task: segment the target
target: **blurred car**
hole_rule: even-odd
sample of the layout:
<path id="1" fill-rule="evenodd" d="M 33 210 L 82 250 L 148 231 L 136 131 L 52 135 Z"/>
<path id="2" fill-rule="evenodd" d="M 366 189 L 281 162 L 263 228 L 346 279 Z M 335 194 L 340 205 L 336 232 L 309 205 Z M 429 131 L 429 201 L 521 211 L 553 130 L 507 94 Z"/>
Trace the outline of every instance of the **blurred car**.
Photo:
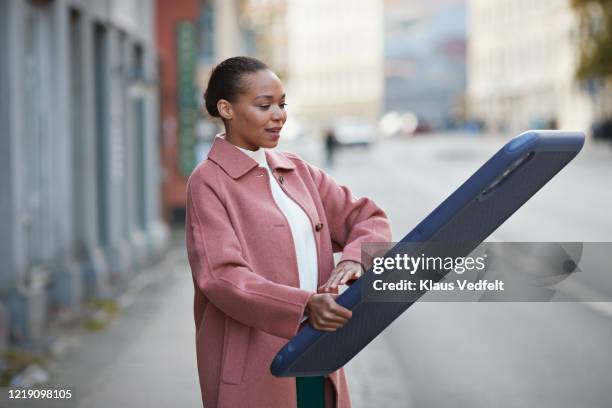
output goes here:
<path id="1" fill-rule="evenodd" d="M 610 119 L 605 119 L 596 123 L 592 127 L 592 131 L 594 139 L 598 139 L 612 141 L 612 118 L 608 118 Z"/>
<path id="2" fill-rule="evenodd" d="M 364 119 L 347 117 L 336 120 L 333 124 L 332 128 L 336 141 L 339 146 L 368 146 L 376 140 L 378 136 L 378 129 L 374 123 Z"/>
<path id="3" fill-rule="evenodd" d="M 416 128 L 414 131 L 415 136 L 416 135 L 421 134 L 426 134 L 431 133 L 433 129 L 432 128 L 430 124 L 425 120 L 424 119 L 420 119 Z"/>

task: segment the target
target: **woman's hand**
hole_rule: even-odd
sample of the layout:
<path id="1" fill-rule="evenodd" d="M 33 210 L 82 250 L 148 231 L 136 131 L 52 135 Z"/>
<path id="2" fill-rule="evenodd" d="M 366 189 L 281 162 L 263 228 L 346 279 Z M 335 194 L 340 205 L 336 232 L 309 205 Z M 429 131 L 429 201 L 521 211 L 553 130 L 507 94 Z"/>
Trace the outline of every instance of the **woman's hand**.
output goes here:
<path id="1" fill-rule="evenodd" d="M 361 264 L 357 262 L 348 260 L 347 261 L 343 261 L 338 264 L 331 273 L 329 280 L 320 288 L 324 291 L 330 291 L 336 288 L 340 285 L 342 285 L 351 280 L 357 279 L 361 277 L 363 273 L 363 268 Z"/>
<path id="2" fill-rule="evenodd" d="M 310 298 L 306 306 L 306 311 L 309 317 L 311 325 L 316 329 L 324 331 L 334 331 L 344 325 L 352 315 L 351 311 L 336 303 L 335 298 L 339 295 L 335 294 L 313 294 Z"/>

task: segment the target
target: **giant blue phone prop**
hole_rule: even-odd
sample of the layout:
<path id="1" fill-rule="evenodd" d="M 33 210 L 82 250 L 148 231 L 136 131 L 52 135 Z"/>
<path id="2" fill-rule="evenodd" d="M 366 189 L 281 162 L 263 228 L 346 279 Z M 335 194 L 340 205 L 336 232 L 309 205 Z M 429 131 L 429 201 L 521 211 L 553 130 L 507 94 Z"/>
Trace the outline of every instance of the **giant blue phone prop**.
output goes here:
<path id="1" fill-rule="evenodd" d="M 387 252 L 386 257 L 404 249 L 400 249 L 401 243 L 456 243 L 445 248 L 448 256 L 467 256 L 578 154 L 584 143 L 584 134 L 580 132 L 554 131 L 528 131 L 511 140 L 494 155 L 462 185 L 445 200 L 395 246 Z M 394 302 L 371 301 L 375 294 L 365 286 L 373 273 L 371 267 L 366 273 L 339 296 L 336 300 L 340 305 L 352 310 L 352 318 L 341 328 L 333 332 L 319 331 L 307 324 L 278 352 L 271 365 L 272 375 L 283 377 L 316 376 L 326 375 L 342 367 L 415 302 L 414 301 Z M 412 248 L 420 253 L 424 250 L 422 246 Z M 385 274 L 376 277 L 385 279 Z"/>

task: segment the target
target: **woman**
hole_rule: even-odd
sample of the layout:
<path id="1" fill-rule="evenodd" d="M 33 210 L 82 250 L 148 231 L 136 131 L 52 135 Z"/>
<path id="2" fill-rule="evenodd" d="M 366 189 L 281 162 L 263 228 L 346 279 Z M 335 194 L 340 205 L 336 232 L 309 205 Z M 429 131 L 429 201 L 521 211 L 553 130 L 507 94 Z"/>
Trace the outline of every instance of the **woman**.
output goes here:
<path id="1" fill-rule="evenodd" d="M 334 301 L 338 286 L 362 275 L 360 248 L 363 242 L 388 242 L 392 238 L 386 214 L 368 198 L 354 199 L 347 187 L 338 185 L 330 176 L 293 154 L 274 151 L 287 116 L 283 84 L 263 62 L 247 57 L 235 57 L 224 61 L 213 69 L 205 95 L 206 108 L 210 115 L 222 118 L 226 132 L 216 137 L 207 159 L 198 165 L 188 180 L 186 233 L 188 254 L 195 288 L 194 308 L 197 360 L 203 401 L 206 408 L 223 407 L 283 408 L 288 407 L 350 407 L 347 382 L 342 368 L 325 378 L 304 379 L 276 378 L 269 373 L 270 363 L 281 347 L 296 334 L 304 318 L 317 330 L 333 331 L 344 325 L 352 313 Z M 341 261 L 334 267 L 333 252 L 343 251 Z"/>

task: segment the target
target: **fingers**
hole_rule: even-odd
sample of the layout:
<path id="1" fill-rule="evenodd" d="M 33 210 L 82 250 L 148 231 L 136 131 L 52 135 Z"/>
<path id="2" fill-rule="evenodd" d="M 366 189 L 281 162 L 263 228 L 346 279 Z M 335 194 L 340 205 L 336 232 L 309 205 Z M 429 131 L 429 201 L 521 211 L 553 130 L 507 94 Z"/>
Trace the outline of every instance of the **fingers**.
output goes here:
<path id="1" fill-rule="evenodd" d="M 340 264 L 333 270 L 331 275 L 328 281 L 324 286 L 324 290 L 330 290 L 335 289 L 340 281 L 344 276 L 347 272 L 345 268 L 345 265 L 341 264 Z"/>
<path id="2" fill-rule="evenodd" d="M 330 314 L 328 315 L 322 315 L 312 318 L 311 319 L 311 323 L 314 328 L 318 330 L 330 331 L 334 331 L 345 325 L 348 320 Z"/>
<path id="3" fill-rule="evenodd" d="M 328 326 L 336 328 L 343 326 L 349 320 L 347 319 L 331 313 L 324 313 L 315 317 L 314 321 L 322 326 Z"/>
<path id="4" fill-rule="evenodd" d="M 332 290 L 336 288 L 340 285 L 346 284 L 350 280 L 358 279 L 363 275 L 363 270 L 361 264 L 354 262 L 350 261 L 346 261 L 341 263 L 333 270 L 331 275 L 329 279 L 325 285 L 323 285 L 322 290 L 327 291 Z"/>
<path id="5" fill-rule="evenodd" d="M 334 299 L 336 296 L 325 294 L 323 295 L 318 295 L 310 309 L 310 323 L 315 329 L 325 331 L 333 331 L 343 326 L 352 315 L 351 311 L 336 303 Z"/>
<path id="6" fill-rule="evenodd" d="M 345 270 L 347 269 L 342 269 L 335 274 L 329 286 L 331 289 L 335 289 L 339 284 L 342 278 L 343 279 L 346 274 L 350 273 L 350 271 Z"/>
<path id="7" fill-rule="evenodd" d="M 335 299 L 340 295 L 336 294 L 335 294 L 330 296 L 332 296 L 332 302 L 330 306 L 330 309 L 336 314 L 348 320 L 352 315 L 352 311 L 342 306 L 335 301 Z"/>
<path id="8" fill-rule="evenodd" d="M 362 275 L 362 271 L 360 267 L 360 269 L 356 271 L 350 271 L 350 273 L 345 273 L 343 277 L 340 280 L 340 284 L 342 285 L 346 284 L 349 280 L 359 279 Z"/>
<path id="9" fill-rule="evenodd" d="M 341 327 L 343 326 L 341 325 L 323 325 L 313 320 L 311 323 L 312 327 L 317 330 L 331 332 L 335 331 Z"/>

